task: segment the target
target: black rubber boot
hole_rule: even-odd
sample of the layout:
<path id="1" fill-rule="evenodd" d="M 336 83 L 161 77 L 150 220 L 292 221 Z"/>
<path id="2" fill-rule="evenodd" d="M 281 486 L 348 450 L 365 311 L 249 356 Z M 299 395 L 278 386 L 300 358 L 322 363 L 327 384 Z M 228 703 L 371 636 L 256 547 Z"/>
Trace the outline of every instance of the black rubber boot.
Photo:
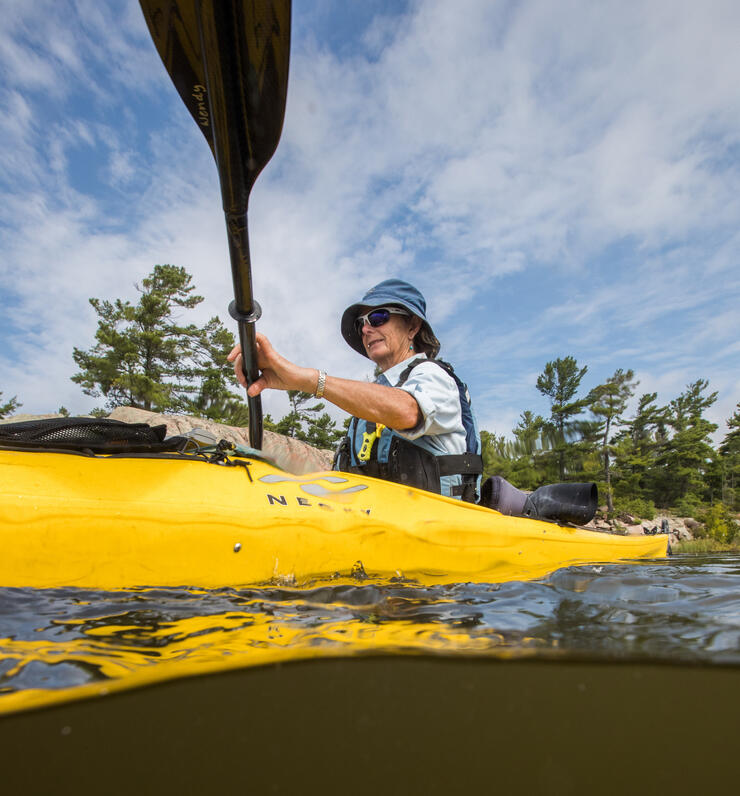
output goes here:
<path id="1" fill-rule="evenodd" d="M 592 519 L 596 512 L 598 500 L 598 491 L 595 483 L 561 483 L 548 485 L 539 488 L 528 496 L 522 513 L 526 516 L 572 523 L 578 525 L 584 525 Z"/>

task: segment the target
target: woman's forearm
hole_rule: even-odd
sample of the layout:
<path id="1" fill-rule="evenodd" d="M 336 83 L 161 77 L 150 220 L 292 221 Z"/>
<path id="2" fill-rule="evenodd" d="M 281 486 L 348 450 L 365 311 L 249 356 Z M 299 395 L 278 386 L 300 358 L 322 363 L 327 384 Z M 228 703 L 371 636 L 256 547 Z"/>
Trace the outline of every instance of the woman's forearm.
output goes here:
<path id="1" fill-rule="evenodd" d="M 415 399 L 404 390 L 379 384 L 340 378 L 327 375 L 325 383 L 323 397 L 335 405 L 352 415 L 372 422 L 381 423 L 395 430 L 404 430 L 416 427 L 421 420 L 419 407 Z M 318 371 L 312 368 L 299 368 L 300 373 L 296 373 L 297 388 L 305 392 L 315 393 L 318 381 Z"/>
<path id="2" fill-rule="evenodd" d="M 397 388 L 371 383 L 339 378 L 327 375 L 323 396 L 332 403 L 352 415 L 372 422 L 381 423 L 393 429 L 400 430 L 411 429 L 418 425 L 421 419 L 419 407 L 415 399 L 407 392 Z"/>

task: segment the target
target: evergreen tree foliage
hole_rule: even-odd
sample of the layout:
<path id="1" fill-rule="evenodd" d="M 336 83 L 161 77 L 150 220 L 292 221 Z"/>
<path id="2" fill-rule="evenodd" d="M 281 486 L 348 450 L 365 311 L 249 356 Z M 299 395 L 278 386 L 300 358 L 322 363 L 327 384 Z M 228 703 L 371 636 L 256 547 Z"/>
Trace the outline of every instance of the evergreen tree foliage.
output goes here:
<path id="1" fill-rule="evenodd" d="M 194 400 L 188 403 L 186 413 L 200 417 L 207 418 L 215 422 L 241 428 L 247 427 L 249 423 L 249 411 L 247 403 L 239 397 L 229 392 L 223 392 L 219 393 L 206 388 L 202 390 Z"/>
<path id="2" fill-rule="evenodd" d="M 344 432 L 336 427 L 336 422 L 332 420 L 328 413 L 324 412 L 316 418 L 311 418 L 308 423 L 307 430 L 302 438 L 307 443 L 315 447 L 329 450 L 335 448 L 344 435 Z"/>
<path id="3" fill-rule="evenodd" d="M 727 422 L 729 430 L 720 446 L 719 450 L 722 455 L 740 455 L 740 402 L 738 402 L 735 411 L 732 416 Z"/>
<path id="4" fill-rule="evenodd" d="M 640 397 L 634 418 L 626 422 L 614 440 L 615 472 L 614 493 L 627 498 L 654 499 L 655 470 L 659 453 L 667 442 L 667 408 L 656 406 L 657 393 L 647 393 Z"/>
<path id="5" fill-rule="evenodd" d="M 14 413 L 14 412 L 23 405 L 17 400 L 17 396 L 14 396 L 4 403 L 0 403 L 0 420 Z M 0 402 L 2 399 L 3 392 L 0 391 Z"/>
<path id="6" fill-rule="evenodd" d="M 738 509 L 740 501 L 740 402 L 738 402 L 734 414 L 727 420 L 728 431 L 719 448 L 719 455 L 722 477 L 722 499 L 728 505 Z"/>
<path id="7" fill-rule="evenodd" d="M 240 388 L 238 395 L 231 391 L 237 385 L 232 366 L 225 359 L 235 343 L 231 332 L 224 327 L 218 318 L 211 318 L 193 339 L 193 351 L 194 375 L 200 384 L 197 394 L 183 401 L 183 411 L 221 423 L 237 427 L 247 427 L 249 422 L 249 410 Z"/>
<path id="8" fill-rule="evenodd" d="M 511 475 L 513 452 L 513 444 L 502 435 L 499 436 L 485 430 L 481 430 L 481 454 L 483 461 L 483 478 L 497 474 L 510 481 Z"/>
<path id="9" fill-rule="evenodd" d="M 600 420 L 594 431 L 601 436 L 599 448 L 603 466 L 603 472 L 608 512 L 613 512 L 614 508 L 611 481 L 611 459 L 616 447 L 611 443 L 611 435 L 615 429 L 621 422 L 622 416 L 638 382 L 634 382 L 634 374 L 632 370 L 624 371 L 620 368 L 602 384 L 593 389 L 589 396 L 591 412 Z"/>
<path id="10" fill-rule="evenodd" d="M 314 398 L 313 394 L 290 389 L 287 393 L 291 408 L 289 413 L 276 423 L 273 430 L 278 433 L 304 441 L 316 447 L 327 449 L 333 449 L 345 433 L 336 427 L 336 422 L 332 420 L 328 413 L 324 412 L 325 402 L 320 402 L 311 406 L 305 406 Z"/>
<path id="11" fill-rule="evenodd" d="M 736 506 L 740 439 L 740 403 L 728 423 L 729 431 L 719 450 L 714 450 L 710 437 L 717 427 L 704 416 L 718 395 L 708 390 L 708 382 L 700 379 L 687 386 L 686 390 L 667 406 L 657 404 L 657 392 L 641 395 L 634 417 L 625 420 L 625 410 L 637 384 L 632 370 L 620 369 L 581 399 L 576 393 L 587 370 L 570 357 L 549 362 L 537 382 L 537 388 L 551 399 L 551 416 L 545 420 L 529 411 L 523 412 L 509 439 L 482 430 L 484 475 L 501 475 L 521 489 L 530 490 L 558 480 L 597 480 L 609 510 L 639 507 L 641 515 L 650 518 L 658 507 L 673 510 L 682 516 L 696 516 L 719 499 L 727 511 Z M 579 414 L 588 405 L 596 422 L 585 421 Z"/>
<path id="12" fill-rule="evenodd" d="M 515 449 L 515 457 L 511 467 L 511 481 L 519 488 L 527 490 L 534 490 L 548 481 L 548 474 L 552 469 L 553 464 L 548 462 L 547 453 L 551 448 L 551 437 L 546 428 L 546 421 L 539 415 L 534 415 L 529 409 L 521 413 L 519 421 L 513 430 Z"/>
<path id="13" fill-rule="evenodd" d="M 297 390 L 288 390 L 287 394 L 290 405 L 290 412 L 275 424 L 275 432 L 293 438 L 301 439 L 303 434 L 303 423 L 311 418 L 313 414 L 320 410 L 324 406 L 323 402 L 312 407 L 304 406 L 315 397 L 310 393 L 304 392 Z"/>
<path id="14" fill-rule="evenodd" d="M 513 430 L 514 440 L 509 440 L 503 435 L 496 435 L 484 430 L 481 431 L 481 437 L 484 478 L 493 475 L 502 476 L 520 489 L 532 490 L 552 480 L 553 463 L 547 461 L 547 454 L 550 449 L 550 441 L 545 430 L 545 422 L 542 417 L 527 410 L 520 415 L 520 420 Z"/>
<path id="15" fill-rule="evenodd" d="M 74 349 L 73 358 L 81 370 L 71 378 L 90 396 L 103 396 L 109 409 L 119 406 L 130 406 L 158 412 L 171 411 L 202 413 L 216 421 L 231 418 L 240 398 L 230 393 L 230 386 L 236 384 L 226 357 L 234 342 L 233 337 L 217 318 L 211 318 L 204 327 L 181 323 L 178 318 L 182 312 L 196 307 L 204 298 L 195 294 L 191 275 L 183 268 L 172 265 L 157 265 L 138 287 L 140 297 L 136 304 L 119 299 L 112 301 L 91 298 L 90 302 L 99 317 L 95 346 L 88 350 Z M 225 405 L 233 403 L 225 414 Z"/>
<path id="16" fill-rule="evenodd" d="M 588 370 L 587 366 L 579 368 L 576 360 L 569 356 L 546 363 L 543 373 L 537 378 L 536 387 L 541 393 L 549 398 L 551 406 L 551 416 L 544 426 L 552 439 L 552 455 L 557 462 L 559 480 L 564 482 L 567 472 L 576 470 L 579 464 L 578 458 L 584 447 L 580 444 L 585 432 L 589 433 L 590 427 L 577 419 L 587 404 L 588 398 L 576 399 L 576 394 L 581 381 Z"/>
<path id="17" fill-rule="evenodd" d="M 542 432 L 545 425 L 544 419 L 539 415 L 534 415 L 530 410 L 526 410 L 520 414 L 519 421 L 513 430 L 514 436 L 521 446 L 522 451 L 528 455 L 533 456 L 543 448 L 543 439 Z"/>
<path id="18" fill-rule="evenodd" d="M 672 432 L 669 440 L 665 443 L 657 461 L 660 471 L 657 485 L 656 504 L 667 507 L 692 496 L 700 500 L 709 498 L 705 477 L 715 456 L 709 436 L 718 426 L 704 418 L 703 413 L 716 401 L 717 393 L 704 394 L 708 387 L 708 381 L 700 379 L 687 386 L 686 390 L 670 403 L 668 408 L 667 423 Z"/>

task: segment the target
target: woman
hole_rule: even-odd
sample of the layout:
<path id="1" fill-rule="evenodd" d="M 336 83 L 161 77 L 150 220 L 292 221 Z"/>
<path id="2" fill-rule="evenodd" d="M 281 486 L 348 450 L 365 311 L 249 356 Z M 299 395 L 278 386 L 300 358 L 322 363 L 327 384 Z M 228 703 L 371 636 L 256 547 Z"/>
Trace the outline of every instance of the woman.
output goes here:
<path id="1" fill-rule="evenodd" d="M 265 389 L 300 390 L 328 400 L 353 416 L 348 432 L 335 457 L 335 469 L 379 477 L 474 502 L 477 484 L 482 468 L 479 436 L 466 387 L 457 377 L 450 366 L 435 358 L 441 346 L 426 318 L 426 300 L 415 287 L 399 279 L 387 279 L 369 290 L 359 303 L 349 306 L 342 316 L 341 331 L 349 346 L 376 363 L 378 374 L 375 384 L 326 375 L 325 371 L 298 366 L 278 354 L 264 335 L 256 334 L 260 378 L 247 389 L 250 396 L 257 396 Z M 240 383 L 245 386 L 239 345 L 229 355 Z"/>

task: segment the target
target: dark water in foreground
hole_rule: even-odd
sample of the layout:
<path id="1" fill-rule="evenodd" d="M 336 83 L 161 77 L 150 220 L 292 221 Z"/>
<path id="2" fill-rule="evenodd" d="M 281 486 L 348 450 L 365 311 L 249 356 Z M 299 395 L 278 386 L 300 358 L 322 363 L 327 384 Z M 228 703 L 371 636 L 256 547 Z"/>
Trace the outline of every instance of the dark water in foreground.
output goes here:
<path id="1" fill-rule="evenodd" d="M 161 662 L 262 652 L 279 647 L 284 651 L 304 647 L 360 652 L 394 650 L 458 654 L 560 656 L 592 659 L 740 664 L 740 554 L 716 554 L 702 557 L 678 556 L 657 562 L 564 568 L 538 581 L 419 588 L 408 584 L 381 584 L 370 581 L 322 585 L 308 589 L 271 588 L 207 591 L 182 589 L 122 591 L 0 589 L 0 710 L 4 695 L 28 689 L 61 689 L 117 677 Z"/>

